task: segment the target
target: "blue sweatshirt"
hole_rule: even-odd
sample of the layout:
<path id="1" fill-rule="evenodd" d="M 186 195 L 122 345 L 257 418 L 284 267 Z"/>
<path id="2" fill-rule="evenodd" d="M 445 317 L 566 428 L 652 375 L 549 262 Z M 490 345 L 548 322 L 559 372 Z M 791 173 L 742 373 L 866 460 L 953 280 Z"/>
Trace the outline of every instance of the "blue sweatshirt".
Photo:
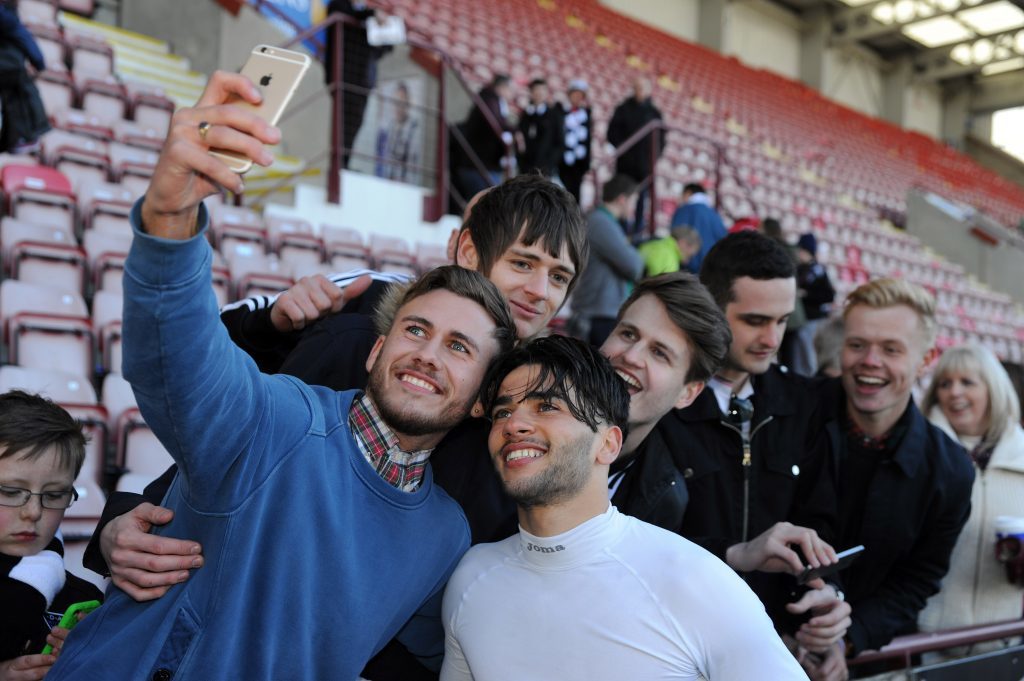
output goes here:
<path id="1" fill-rule="evenodd" d="M 291 377 L 261 375 L 250 358 L 232 344 L 219 319 L 210 276 L 211 250 L 205 238 L 206 212 L 201 210 L 199 235 L 187 241 L 162 240 L 139 232 L 139 204 L 131 211 L 135 234 L 124 277 L 124 372 L 136 394 L 142 415 L 181 468 L 163 504 L 175 510 L 174 520 L 156 533 L 200 541 L 206 564 L 158 600 L 139 604 L 112 585 L 105 605 L 76 627 L 47 679 L 123 681 L 154 678 L 205 681 L 222 679 L 271 680 L 355 679 L 368 659 L 395 635 L 420 657 L 440 656 L 443 647 L 439 605 L 443 586 L 469 544 L 469 529 L 460 507 L 432 482 L 430 467 L 418 492 L 402 492 L 381 479 L 359 451 L 347 422 L 353 393 L 308 386 Z"/>

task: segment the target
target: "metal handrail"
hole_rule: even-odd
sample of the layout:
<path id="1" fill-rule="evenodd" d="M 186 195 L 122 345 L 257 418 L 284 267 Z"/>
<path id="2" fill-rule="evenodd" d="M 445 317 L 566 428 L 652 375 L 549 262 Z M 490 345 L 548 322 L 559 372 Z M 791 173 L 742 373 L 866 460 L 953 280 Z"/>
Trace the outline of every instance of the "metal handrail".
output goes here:
<path id="1" fill-rule="evenodd" d="M 1010 621 L 924 633 L 920 633 L 898 637 L 878 651 L 867 651 L 859 654 L 848 662 L 848 666 L 857 666 L 876 662 L 902 660 L 903 666 L 908 668 L 912 666 L 912 656 L 927 652 L 1024 635 L 1024 618 Z"/>
<path id="2" fill-rule="evenodd" d="M 333 101 L 330 155 L 328 175 L 328 202 L 340 203 L 343 114 L 342 93 L 343 25 L 361 26 L 360 22 L 349 16 L 339 13 L 329 14 L 323 21 L 304 29 L 273 4 L 264 0 L 245 0 L 248 4 L 257 9 L 264 9 L 296 31 L 295 35 L 281 44 L 282 49 L 310 39 L 314 44 L 316 57 L 323 63 L 328 56 L 317 36 L 323 30 L 333 30 L 336 46 L 333 68 L 338 80 L 327 87 Z M 480 111 L 491 130 L 504 144 L 506 158 L 514 156 L 513 145 L 502 139 L 504 130 L 475 90 L 470 87 L 453 57 L 414 32 L 407 34 L 406 45 L 433 53 L 438 57 L 442 67 L 439 86 L 439 122 L 438 157 L 435 171 L 436 187 L 434 217 L 440 216 L 449 191 L 449 182 L 447 164 L 448 131 L 455 126 L 447 125 L 446 116 L 444 78 L 443 68 L 447 67 L 466 91 L 473 105 Z M 455 135 L 456 140 L 478 172 L 485 167 L 479 157 L 460 135 Z M 313 97 L 309 97 L 291 108 L 290 114 L 312 103 Z M 290 175 L 296 177 L 302 170 Z"/>
<path id="3" fill-rule="evenodd" d="M 721 182 L 723 165 L 727 164 L 732 168 L 732 163 L 728 159 L 725 145 L 717 141 L 681 127 L 669 124 L 658 118 L 647 123 L 619 145 L 614 148 L 614 152 L 592 168 L 595 188 L 600 196 L 600 186 L 596 176 L 599 167 L 610 165 L 656 130 L 660 130 L 665 136 L 672 131 L 706 143 L 715 149 L 716 168 L 715 209 L 722 212 L 722 197 L 719 187 Z M 650 209 L 649 232 L 653 237 L 655 225 L 654 217 L 657 205 L 656 192 L 657 162 L 659 155 L 656 150 L 656 144 L 651 144 L 651 174 L 640 182 L 640 188 L 650 186 Z M 749 198 L 753 202 L 751 189 L 742 178 L 737 175 L 737 182 Z"/>

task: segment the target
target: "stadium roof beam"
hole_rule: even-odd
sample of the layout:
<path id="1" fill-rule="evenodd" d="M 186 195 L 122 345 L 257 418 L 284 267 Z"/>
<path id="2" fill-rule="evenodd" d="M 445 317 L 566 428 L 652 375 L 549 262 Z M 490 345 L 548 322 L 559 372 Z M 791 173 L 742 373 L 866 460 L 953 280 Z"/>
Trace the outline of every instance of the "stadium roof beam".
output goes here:
<path id="1" fill-rule="evenodd" d="M 923 50 L 913 57 L 914 68 L 918 78 L 932 82 L 985 71 L 996 65 L 1006 63 L 1008 67 L 1016 60 L 1024 59 L 1024 28 L 1016 28 L 1005 31 L 937 48 Z"/>
<path id="2" fill-rule="evenodd" d="M 834 42 L 856 42 L 902 32 L 905 27 L 922 21 L 944 17 L 950 17 L 962 11 L 999 3 L 1005 0 L 980 0 L 970 5 L 958 0 L 874 0 L 866 3 L 840 10 L 833 16 L 832 25 Z M 876 11 L 880 10 L 887 5 L 891 10 L 892 21 L 884 22 L 876 18 Z"/>

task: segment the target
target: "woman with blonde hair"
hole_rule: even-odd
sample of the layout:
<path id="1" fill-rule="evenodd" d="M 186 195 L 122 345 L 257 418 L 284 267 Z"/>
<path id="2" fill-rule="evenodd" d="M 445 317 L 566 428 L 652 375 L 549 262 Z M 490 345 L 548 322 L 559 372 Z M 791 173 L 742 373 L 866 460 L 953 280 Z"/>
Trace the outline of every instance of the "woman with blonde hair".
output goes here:
<path id="1" fill-rule="evenodd" d="M 943 581 L 941 591 L 931 598 L 919 618 L 920 629 L 930 631 L 1022 618 L 1022 583 L 1010 581 L 1008 569 L 996 557 L 996 519 L 1000 516 L 1024 517 L 1024 432 L 1020 425 L 1020 404 L 1008 375 L 992 352 L 981 345 L 967 344 L 946 351 L 937 363 L 931 383 L 923 399 L 922 410 L 933 423 L 963 445 L 974 464 L 976 474 L 972 489 L 971 512 L 951 556 L 950 569 Z"/>

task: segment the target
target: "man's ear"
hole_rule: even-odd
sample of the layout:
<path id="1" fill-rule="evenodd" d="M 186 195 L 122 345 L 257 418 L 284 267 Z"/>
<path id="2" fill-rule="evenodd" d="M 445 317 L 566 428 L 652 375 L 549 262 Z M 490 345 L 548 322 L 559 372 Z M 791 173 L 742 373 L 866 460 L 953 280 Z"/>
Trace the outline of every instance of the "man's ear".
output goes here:
<path id="1" fill-rule="evenodd" d="M 683 409 L 691 405 L 695 399 L 699 396 L 705 387 L 705 382 L 701 381 L 692 381 L 685 384 L 679 398 L 673 406 L 675 409 Z"/>
<path id="2" fill-rule="evenodd" d="M 367 372 L 370 372 L 375 364 L 384 343 L 386 336 L 380 335 L 375 342 L 367 359 L 365 365 Z"/>
<path id="3" fill-rule="evenodd" d="M 479 267 L 479 256 L 471 235 L 468 229 L 463 229 L 459 235 L 455 252 L 455 263 L 460 266 L 471 270 L 478 271 Z"/>
<path id="4" fill-rule="evenodd" d="M 938 347 L 933 346 L 926 352 L 917 372 L 917 378 L 921 378 L 923 376 L 930 370 L 938 359 L 941 353 Z"/>
<path id="5" fill-rule="evenodd" d="M 617 426 L 609 426 L 601 436 L 601 440 L 599 448 L 596 454 L 596 463 L 603 465 L 610 465 L 617 459 L 623 443 L 623 438 L 621 429 Z"/>
<path id="6" fill-rule="evenodd" d="M 459 239 L 460 231 L 458 228 L 453 228 L 448 240 L 446 247 L 446 256 L 448 261 L 453 264 L 458 264 L 457 253 L 456 254 Z"/>

